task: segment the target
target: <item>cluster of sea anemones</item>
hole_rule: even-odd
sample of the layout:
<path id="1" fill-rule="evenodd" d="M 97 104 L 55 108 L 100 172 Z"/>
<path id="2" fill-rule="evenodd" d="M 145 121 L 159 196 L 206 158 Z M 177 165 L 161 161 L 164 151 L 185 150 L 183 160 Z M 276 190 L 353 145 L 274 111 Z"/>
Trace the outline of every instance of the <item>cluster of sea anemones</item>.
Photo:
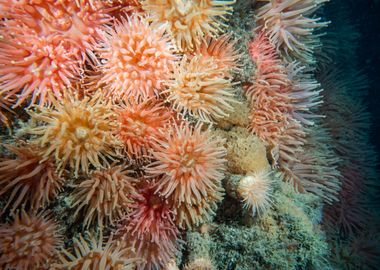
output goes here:
<path id="1" fill-rule="evenodd" d="M 283 174 L 284 179 L 292 182 L 298 191 L 308 191 L 322 197 L 329 203 L 337 199 L 336 195 L 340 187 L 338 178 L 340 174 L 336 172 L 336 161 L 331 151 L 309 154 L 308 148 L 313 137 L 310 133 L 310 128 L 323 117 L 316 112 L 322 103 L 320 84 L 314 79 L 315 61 L 313 54 L 318 44 L 318 35 L 314 34 L 314 30 L 326 25 L 320 18 L 313 18 L 311 14 L 325 1 L 294 1 L 280 0 L 278 1 L 268 1 L 258 8 L 256 20 L 258 24 L 255 37 L 249 45 L 249 53 L 256 67 L 252 83 L 246 90 L 246 95 L 250 103 L 251 110 L 250 117 L 250 129 L 266 143 L 270 154 L 273 165 L 279 167 Z"/>
<path id="2" fill-rule="evenodd" d="M 235 1 L 199 0 L 10 0 L 0 0 L 0 123 L 15 131 L 1 148 L 5 150 L 0 160 L 0 214 L 7 222 L 0 225 L 0 269 L 166 269 L 173 264 L 184 243 L 185 230 L 195 230 L 199 226 L 212 221 L 224 196 L 226 183 L 232 176 L 226 177 L 228 140 L 218 136 L 236 129 L 232 121 L 225 125 L 219 123 L 229 117 L 244 100 L 238 93 L 236 74 L 245 71 L 238 62 L 243 53 L 236 46 L 235 33 L 222 33 Z M 284 179 L 292 182 L 298 191 L 314 193 L 329 204 L 341 197 L 345 207 L 356 204 L 354 189 L 362 189 L 360 184 L 349 181 L 361 174 L 351 161 L 341 166 L 331 149 L 324 146 L 325 131 L 331 132 L 329 139 L 337 140 L 335 152 L 346 151 L 347 144 L 339 144 L 339 138 L 352 139 L 358 133 L 334 134 L 334 130 L 315 131 L 312 127 L 322 118 L 316 111 L 322 103 L 320 84 L 314 78 L 315 66 L 314 51 L 319 45 L 319 36 L 313 31 L 327 25 L 311 14 L 326 0 L 263 0 L 257 12 L 254 39 L 248 46 L 255 70 L 246 93 L 250 109 L 242 112 L 250 124 L 238 124 L 246 133 L 240 133 L 263 140 L 274 171 L 282 172 L 277 174 L 270 171 L 262 143 L 264 164 L 256 171 L 245 170 L 229 199 L 238 199 L 254 218 L 261 218 L 275 202 L 273 195 L 277 187 L 274 180 L 279 174 Z M 343 208 L 340 217 L 347 230 L 359 229 L 362 223 L 350 223 L 350 215 Z M 190 261 L 187 268 L 202 266 L 202 256 L 197 264 Z M 339 194 L 341 177 L 347 178 L 343 183 L 343 192 Z M 11 121 L 13 115 L 23 121 Z M 363 119 L 359 118 L 352 121 L 353 125 Z M 361 153 L 350 149 L 356 157 Z M 252 148 L 243 145 L 247 153 Z"/>
<path id="3" fill-rule="evenodd" d="M 16 116 L 24 106 L 30 119 L 17 130 L 16 145 L 6 145 L 6 154 L 0 161 L 0 197 L 7 201 L 1 214 L 14 214 L 16 226 L 3 224 L 0 233 L 8 232 L 22 239 L 23 248 L 9 244 L 0 244 L 0 268 L 27 268 L 88 269 L 130 269 L 163 269 L 180 248 L 180 230 L 194 227 L 210 220 L 223 196 L 222 182 L 226 164 L 223 140 L 213 136 L 207 122 L 226 117 L 236 103 L 233 76 L 239 70 L 238 61 L 240 55 L 234 47 L 236 43 L 230 34 L 221 34 L 227 15 L 231 14 L 233 1 L 108 1 L 92 0 L 70 1 L 0 1 L 0 110 L 0 120 L 11 128 L 15 128 L 6 117 L 16 107 Z M 75 212 L 67 221 L 79 226 L 81 236 L 86 229 L 90 231 L 90 243 L 79 235 L 67 250 L 63 248 L 60 234 L 65 228 L 63 220 L 53 221 L 45 214 L 33 214 L 53 205 L 53 209 L 69 208 Z M 104 246 L 102 235 L 97 242 L 95 235 L 101 235 L 104 227 L 111 236 Z M 20 232 L 23 223 L 27 222 L 32 229 Z M 55 206 L 63 188 L 65 199 Z M 44 237 L 35 244 L 33 238 Z"/>
<path id="4" fill-rule="evenodd" d="M 336 241 L 348 244 L 356 237 L 360 236 L 372 217 L 369 201 L 371 197 L 370 188 L 374 185 L 376 174 L 374 167 L 376 163 L 376 156 L 368 139 L 369 125 L 370 121 L 363 99 L 367 87 L 365 76 L 356 71 L 355 60 L 351 57 L 357 37 L 355 26 L 347 20 L 345 6 L 340 3 L 336 13 L 346 19 L 337 23 L 334 30 L 325 38 L 317 32 L 329 23 L 316 16 L 315 11 L 326 1 L 300 0 L 263 0 L 257 2 L 258 8 L 255 18 L 257 23 L 256 36 L 250 45 L 250 54 L 256 66 L 252 84 L 247 91 L 247 96 L 251 104 L 251 129 L 268 144 L 273 161 L 278 164 L 284 178 L 293 182 L 298 191 L 315 193 L 325 201 L 323 221 L 334 249 L 334 256 L 344 260 L 342 249 Z M 362 262 L 360 268 L 373 268 L 373 262 Z M 324 90 L 323 103 L 320 94 L 320 87 L 315 78 L 319 80 Z M 346 38 L 345 31 L 349 25 L 351 35 Z M 320 64 L 315 57 L 316 53 L 323 57 Z M 322 39 L 326 42 L 327 48 L 320 48 Z M 311 127 L 318 122 L 319 128 Z M 344 44 L 349 46 L 339 46 L 337 42 Z"/>
<path id="5" fill-rule="evenodd" d="M 94 58 L 93 47 L 101 36 L 101 31 L 113 18 L 107 13 L 108 9 L 102 1 L 82 1 L 78 2 L 49 0 L 42 1 L 1 1 L 0 15 L 2 19 L 1 23 L 0 58 L 0 77 L 1 87 L 0 92 L 5 93 L 7 98 L 17 94 L 18 98 L 15 106 L 21 106 L 27 99 L 32 104 L 38 103 L 43 104 L 49 103 L 49 92 L 59 99 L 67 92 L 73 81 L 79 77 L 83 68 L 84 61 L 89 58 Z"/>

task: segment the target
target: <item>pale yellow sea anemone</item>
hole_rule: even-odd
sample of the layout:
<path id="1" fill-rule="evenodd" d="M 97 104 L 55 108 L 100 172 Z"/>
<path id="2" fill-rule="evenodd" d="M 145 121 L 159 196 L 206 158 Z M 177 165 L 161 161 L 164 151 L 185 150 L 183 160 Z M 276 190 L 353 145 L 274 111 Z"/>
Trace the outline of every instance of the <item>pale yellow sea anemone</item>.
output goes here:
<path id="1" fill-rule="evenodd" d="M 130 270 L 135 269 L 135 263 L 136 259 L 130 257 L 130 249 L 120 245 L 117 245 L 110 237 L 104 246 L 104 241 L 101 234 L 98 240 L 91 236 L 90 237 L 90 241 L 86 241 L 82 236 L 73 239 L 74 245 L 74 254 L 64 249 L 59 256 L 61 261 L 59 264 L 56 264 L 54 269 L 59 269 L 63 270 L 70 269 L 74 270 L 78 269 L 117 270 L 123 269 L 126 270 Z"/>
<path id="2" fill-rule="evenodd" d="M 189 60 L 186 56 L 175 66 L 172 80 L 167 83 L 169 89 L 163 92 L 168 94 L 167 100 L 173 104 L 174 109 L 184 114 L 188 114 L 199 119 L 204 122 L 211 122 L 215 119 L 227 117 L 229 112 L 233 110 L 233 106 L 231 104 L 238 101 L 234 97 L 235 93 L 231 79 L 224 77 L 226 69 L 221 69 L 216 66 L 213 58 L 200 55 L 196 55 Z"/>
<path id="3" fill-rule="evenodd" d="M 113 225 L 115 220 L 120 219 L 128 210 L 132 201 L 131 196 L 135 191 L 133 184 L 136 180 L 132 177 L 130 175 L 132 171 L 127 169 L 127 167 L 122 165 L 111 165 L 109 168 L 101 170 L 97 170 L 91 173 L 88 178 L 78 184 L 75 188 L 73 193 L 74 203 L 72 207 L 77 208 L 74 215 L 81 218 L 85 226 L 89 226 L 94 223 L 102 228 L 106 225 Z M 77 215 L 82 212 L 84 214 Z"/>
<path id="4" fill-rule="evenodd" d="M 195 46 L 200 45 L 202 40 L 207 36 L 217 36 L 226 26 L 226 15 L 231 14 L 233 9 L 231 6 L 235 1 L 196 0 L 187 1 L 182 0 L 145 0 L 142 4 L 144 10 L 151 16 L 151 20 L 161 25 L 165 26 L 167 32 L 172 36 L 173 42 L 179 51 L 190 51 L 194 50 Z"/>
<path id="5" fill-rule="evenodd" d="M 97 168 L 101 168 L 109 164 L 108 160 L 115 156 L 115 147 L 119 144 L 114 134 L 116 126 L 116 116 L 112 109 L 112 103 L 104 101 L 102 95 L 97 94 L 91 98 L 87 97 L 81 99 L 71 96 L 66 97 L 59 102 L 52 98 L 52 106 L 39 108 L 28 111 L 32 120 L 38 124 L 27 129 L 27 132 L 36 136 L 32 138 L 32 142 L 37 144 L 44 149 L 44 159 L 54 156 L 57 163 L 57 168 L 61 173 L 68 166 L 74 170 L 75 176 L 78 176 L 79 172 L 88 173 L 91 166 Z"/>

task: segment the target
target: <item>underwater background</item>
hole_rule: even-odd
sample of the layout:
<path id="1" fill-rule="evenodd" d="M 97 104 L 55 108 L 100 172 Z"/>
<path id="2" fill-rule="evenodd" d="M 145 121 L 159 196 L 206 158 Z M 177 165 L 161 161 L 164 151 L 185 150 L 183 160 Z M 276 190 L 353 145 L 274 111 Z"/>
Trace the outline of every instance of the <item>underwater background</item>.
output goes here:
<path id="1" fill-rule="evenodd" d="M 338 269 L 380 269 L 380 194 L 378 154 L 380 150 L 380 15 L 380 1 L 330 0 L 8 0 L 0 1 L 0 269 L 92 269 L 163 270 Z"/>
<path id="2" fill-rule="evenodd" d="M 368 74 L 370 85 L 367 101 L 373 119 L 372 122 L 373 127 L 371 130 L 371 142 L 375 145 L 377 154 L 380 148 L 379 142 L 380 122 L 380 112 L 377 105 L 380 101 L 379 91 L 380 87 L 378 83 L 378 75 L 380 71 L 380 58 L 379 47 L 376 45 L 380 37 L 379 31 L 380 29 L 380 19 L 377 15 L 380 8 L 380 1 L 367 1 L 364 5 L 357 1 L 352 1 L 351 5 L 352 5 L 353 14 L 351 15 L 354 21 L 358 25 L 361 35 L 357 51 L 359 62 L 359 66 L 364 68 L 365 73 Z M 365 50 L 361 49 L 365 47 Z"/>

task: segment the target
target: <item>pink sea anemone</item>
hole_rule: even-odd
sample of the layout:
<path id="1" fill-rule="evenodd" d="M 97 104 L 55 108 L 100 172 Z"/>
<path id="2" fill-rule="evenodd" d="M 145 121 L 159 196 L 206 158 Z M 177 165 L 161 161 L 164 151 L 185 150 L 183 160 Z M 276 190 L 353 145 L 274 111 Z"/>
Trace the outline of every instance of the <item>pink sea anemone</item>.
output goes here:
<path id="1" fill-rule="evenodd" d="M 165 128 L 175 117 L 174 111 L 166 107 L 161 103 L 153 99 L 149 99 L 139 103 L 132 100 L 122 105 L 120 109 L 117 110 L 118 118 L 118 129 L 117 136 L 124 145 L 127 155 L 131 158 L 141 159 L 149 157 L 152 148 L 154 144 L 154 140 L 162 137 L 160 130 Z"/>
<path id="2" fill-rule="evenodd" d="M 146 171 L 149 175 L 155 176 L 164 175 L 158 182 L 157 192 L 161 195 L 167 198 L 171 198 L 176 203 L 181 204 L 182 202 L 190 204 L 196 204 L 211 193 L 218 192 L 218 186 L 224 176 L 226 161 L 225 159 L 226 151 L 223 145 L 223 141 L 211 135 L 209 130 L 202 131 L 202 125 L 198 124 L 194 127 L 187 123 L 182 123 L 179 125 L 175 125 L 173 129 L 165 132 L 163 139 L 157 140 L 152 155 L 157 160 L 147 166 Z"/>
<path id="3" fill-rule="evenodd" d="M 191 228 L 201 223 L 209 221 L 217 208 L 217 203 L 221 201 L 223 197 L 224 190 L 221 185 L 221 181 L 224 176 L 226 151 L 223 146 L 223 141 L 212 136 L 209 130 L 202 131 L 201 123 L 193 127 L 188 123 L 184 122 L 180 124 L 176 124 L 167 132 L 162 132 L 163 136 L 160 140 L 156 140 L 153 150 L 152 155 L 155 160 L 146 167 L 146 173 L 152 176 L 159 177 L 157 183 L 156 192 L 170 201 L 177 214 L 175 218 L 176 224 L 182 228 L 186 227 Z"/>
<path id="4" fill-rule="evenodd" d="M 272 44 L 275 44 L 277 51 L 285 54 L 285 56 L 290 56 L 302 61 L 309 63 L 313 63 L 313 52 L 316 47 L 320 46 L 318 36 L 314 34 L 314 30 L 327 26 L 328 22 L 321 22 L 321 18 L 307 17 L 312 15 L 323 2 L 327 2 L 327 0 L 316 1 L 312 0 L 262 0 L 268 2 L 258 9 L 256 19 L 260 29 L 266 33 Z"/>
<path id="5" fill-rule="evenodd" d="M 111 165 L 109 168 L 101 170 L 94 171 L 83 181 L 76 186 L 73 192 L 74 201 L 72 207 L 77 209 L 74 214 L 76 217 L 81 210 L 85 213 L 79 217 L 84 217 L 83 222 L 85 227 L 95 223 L 100 227 L 110 224 L 113 225 L 115 221 L 121 218 L 127 212 L 132 201 L 130 196 L 135 193 L 135 189 L 133 185 L 136 181 L 133 177 L 129 176 L 132 172 L 121 165 Z"/>
<path id="6" fill-rule="evenodd" d="M 250 54 L 256 65 L 256 70 L 253 79 L 253 84 L 247 89 L 246 94 L 251 106 L 251 113 L 250 117 L 251 121 L 250 129 L 259 137 L 265 141 L 273 145 L 278 145 L 278 141 L 289 122 L 289 112 L 293 109 L 290 103 L 290 99 L 288 95 L 291 84 L 287 76 L 287 71 L 278 57 L 274 47 L 263 33 L 259 33 L 250 44 Z"/>
<path id="7" fill-rule="evenodd" d="M 16 29 L 21 26 L 25 26 L 35 33 L 40 37 L 47 37 L 56 32 L 63 40 L 68 41 L 73 46 L 72 50 L 75 48 L 80 51 L 77 52 L 85 57 L 85 53 L 91 53 L 94 45 L 100 37 L 100 30 L 112 21 L 112 17 L 107 13 L 113 9 L 108 9 L 103 1 L 99 0 L 82 0 L 78 1 L 64 0 L 57 1 L 55 0 L 36 1 L 32 0 L 20 1 L 16 1 L 0 0 L 1 7 L 0 11 L 1 17 L 6 19 L 2 23 L 7 29 Z"/>
<path id="8" fill-rule="evenodd" d="M 16 157 L 4 157 L 0 159 L 0 195 L 4 196 L 5 194 L 10 193 L 7 204 L 3 208 L 3 210 L 7 209 L 12 204 L 11 212 L 15 212 L 15 209 L 21 205 L 30 207 L 32 209 L 37 210 L 55 199 L 65 180 L 56 173 L 56 167 L 52 158 L 44 159 L 41 149 L 31 144 L 23 143 L 17 146 L 6 145 L 6 148 Z"/>
<path id="9" fill-rule="evenodd" d="M 169 79 L 173 62 L 176 58 L 172 52 L 172 46 L 167 38 L 164 34 L 164 28 L 153 29 L 143 16 L 133 15 L 115 23 L 114 27 L 104 32 L 102 40 L 98 47 L 98 53 L 102 63 L 98 68 L 102 75 L 99 79 L 99 84 L 104 86 L 108 95 L 115 99 L 131 99 L 139 100 L 157 96 L 164 87 L 163 82 Z"/>
<path id="10" fill-rule="evenodd" d="M 78 59 L 77 51 L 73 50 L 67 50 L 68 43 L 55 34 L 44 37 L 40 37 L 33 30 L 23 27 L 17 29 L 12 37 L 5 35 L 0 42 L 0 90 L 6 98 L 20 93 L 15 106 L 18 106 L 31 97 L 31 105 L 37 102 L 40 104 L 50 103 L 49 94 L 53 94 L 56 98 L 60 99 L 72 84 L 72 81 L 78 77 L 80 73 L 80 66 Z"/>
<path id="11" fill-rule="evenodd" d="M 256 65 L 256 70 L 253 79 L 253 85 L 247 89 L 247 96 L 251 104 L 251 128 L 260 138 L 274 145 L 279 145 L 278 140 L 283 140 L 292 133 L 294 138 L 303 137 L 304 127 L 313 125 L 315 119 L 320 118 L 313 110 L 322 103 L 320 93 L 321 91 L 320 86 L 312 77 L 310 73 L 306 72 L 306 69 L 296 62 L 285 65 L 277 56 L 274 45 L 271 44 L 269 39 L 261 31 L 250 44 L 250 54 Z M 297 127 L 300 131 L 295 131 Z"/>
<path id="12" fill-rule="evenodd" d="M 286 179 L 292 181 L 297 189 L 301 191 L 305 191 L 303 185 L 308 186 L 311 179 L 308 174 L 302 171 L 314 166 L 310 163 L 308 168 L 302 166 L 300 159 L 302 157 L 306 163 L 310 162 L 313 163 L 310 159 L 302 154 L 304 146 L 306 142 L 307 131 L 307 127 L 314 125 L 316 119 L 321 118 L 321 116 L 315 113 L 316 108 L 322 103 L 320 93 L 321 93 L 320 84 L 316 82 L 306 68 L 295 62 L 285 65 L 282 60 L 278 57 L 274 46 L 264 32 L 259 32 L 250 44 L 249 50 L 256 67 L 252 86 L 247 89 L 247 96 L 251 106 L 250 118 L 251 122 L 249 128 L 258 136 L 268 144 L 271 159 L 274 166 L 279 166 L 284 173 Z M 333 189 L 336 193 L 337 185 Z M 312 186 L 309 190 L 313 190 Z"/>
<path id="13" fill-rule="evenodd" d="M 0 224 L 0 265 L 1 269 L 50 269 L 49 266 L 61 247 L 62 243 L 60 231 L 57 224 L 49 218 L 49 216 L 45 213 L 41 212 L 37 214 L 29 214 L 23 211 L 21 213 L 16 215 L 14 221 L 9 224 Z"/>
<path id="14" fill-rule="evenodd" d="M 179 232 L 174 223 L 175 213 L 167 200 L 156 193 L 155 180 L 141 180 L 138 190 L 138 194 L 134 197 L 134 202 L 132 205 L 132 212 L 123 219 L 119 226 L 118 234 L 122 239 L 126 246 L 132 249 L 132 255 L 142 260 L 138 264 L 137 270 L 150 269 L 161 269 L 173 258 L 178 249 L 176 241 L 178 240 Z"/>
<path id="15" fill-rule="evenodd" d="M 0 46 L 0 92 L 6 92 L 6 96 L 20 94 L 16 106 L 18 106 L 31 96 L 31 105 L 37 102 L 42 105 L 50 102 L 48 93 L 53 93 L 56 99 L 60 99 L 82 72 L 83 61 L 90 58 L 96 62 L 96 57 L 93 53 L 94 46 L 100 37 L 100 32 L 112 19 L 102 1 L 94 0 L 71 1 L 67 0 L 59 1 L 52 0 L 42 1 L 11 1 L 1 0 L 0 18 L 2 18 L 0 31 L 1 35 Z"/>

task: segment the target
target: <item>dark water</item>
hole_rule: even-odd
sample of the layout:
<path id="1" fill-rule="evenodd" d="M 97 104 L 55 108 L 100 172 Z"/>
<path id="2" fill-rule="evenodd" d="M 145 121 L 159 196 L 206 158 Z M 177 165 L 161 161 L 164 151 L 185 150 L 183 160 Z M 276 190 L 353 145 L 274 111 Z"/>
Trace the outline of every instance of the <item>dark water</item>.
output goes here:
<path id="1" fill-rule="evenodd" d="M 380 90 L 380 11 L 380 1 L 372 0 L 366 0 L 362 1 L 347 1 L 351 11 L 351 18 L 353 23 L 356 24 L 361 35 L 356 52 L 358 61 L 358 66 L 363 69 L 368 76 L 370 87 L 368 90 L 368 97 L 367 99 L 369 110 L 372 116 L 371 142 L 375 145 L 378 153 L 380 152 Z"/>
<path id="2" fill-rule="evenodd" d="M 355 68 L 361 71 L 367 77 L 368 83 L 368 87 L 362 101 L 369 111 L 371 118 L 371 127 L 368 133 L 369 141 L 373 146 L 378 158 L 380 151 L 380 1 L 374 0 L 340 0 L 336 1 L 330 1 L 325 7 L 324 13 L 332 23 L 340 21 L 342 14 L 340 11 L 344 6 L 348 12 L 345 22 L 352 25 L 360 35 L 358 39 L 353 54 L 355 58 L 348 62 L 346 68 Z M 362 253 L 358 249 L 348 256 L 362 256 L 364 263 L 359 266 L 355 269 L 380 269 L 380 245 L 378 237 L 380 230 L 379 226 L 380 194 L 380 182 L 379 175 L 380 169 L 379 158 L 376 163 L 372 165 L 376 174 L 374 183 L 371 187 L 375 196 L 367 201 L 366 208 L 373 207 L 374 215 L 371 219 L 376 225 L 376 230 L 371 232 L 371 236 L 363 242 L 368 249 Z M 346 264 L 342 269 L 350 269 Z M 347 32 L 346 34 L 348 38 L 352 33 Z M 373 256 L 367 256 L 370 252 Z M 362 155 L 366 155 L 365 150 Z M 367 231 L 367 228 L 362 229 Z"/>

